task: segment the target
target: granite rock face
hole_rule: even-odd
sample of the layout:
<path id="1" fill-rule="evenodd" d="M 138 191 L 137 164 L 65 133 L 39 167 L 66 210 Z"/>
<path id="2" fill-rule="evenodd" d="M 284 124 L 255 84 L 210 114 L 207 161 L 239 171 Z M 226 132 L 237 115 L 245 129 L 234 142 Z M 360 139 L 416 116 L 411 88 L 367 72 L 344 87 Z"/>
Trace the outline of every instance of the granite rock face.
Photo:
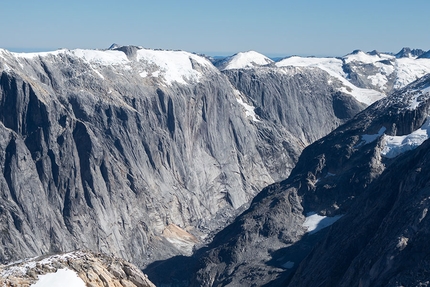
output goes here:
<path id="1" fill-rule="evenodd" d="M 225 225 L 265 186 L 288 176 L 302 150 L 307 144 L 329 132 L 363 107 L 351 97 L 339 94 L 335 88 L 326 87 L 329 77 L 325 72 L 291 68 L 280 69 L 294 78 L 286 85 L 270 84 L 262 89 L 248 83 L 242 91 L 232 85 L 228 78 L 203 57 L 180 51 L 158 51 L 129 46 L 104 51 L 66 50 L 35 54 L 16 54 L 0 49 L 0 239 L 0 261 L 7 261 L 56 252 L 84 249 L 112 254 L 130 261 L 141 267 L 151 262 L 180 254 L 191 254 L 195 245 L 205 242 L 207 236 Z M 310 112 L 320 105 L 324 111 L 317 116 L 325 125 L 317 128 L 307 125 L 310 115 L 300 112 L 308 106 Z M 284 81 L 286 77 L 271 76 L 271 81 Z M 269 100 L 275 89 L 286 89 Z M 338 105 L 350 107 L 350 112 L 337 109 Z M 265 101 L 256 100 L 259 93 L 265 93 Z M 291 108 L 291 116 L 279 111 Z M 264 72 L 261 81 L 269 81 Z M 283 103 L 290 98 L 293 104 Z"/>
<path id="2" fill-rule="evenodd" d="M 407 87 L 376 103 L 333 132 L 312 144 L 304 150 L 296 166 L 288 179 L 265 188 L 255 197 L 249 209 L 236 218 L 234 222 L 218 233 L 211 244 L 197 252 L 193 262 L 195 267 L 189 281 L 191 286 L 398 286 L 425 286 L 428 282 L 428 256 L 426 238 L 429 228 L 427 217 L 428 203 L 428 173 L 425 172 L 428 158 L 428 119 L 430 112 L 430 77 L 426 76 Z M 394 157 L 391 151 L 395 149 L 399 152 Z"/>

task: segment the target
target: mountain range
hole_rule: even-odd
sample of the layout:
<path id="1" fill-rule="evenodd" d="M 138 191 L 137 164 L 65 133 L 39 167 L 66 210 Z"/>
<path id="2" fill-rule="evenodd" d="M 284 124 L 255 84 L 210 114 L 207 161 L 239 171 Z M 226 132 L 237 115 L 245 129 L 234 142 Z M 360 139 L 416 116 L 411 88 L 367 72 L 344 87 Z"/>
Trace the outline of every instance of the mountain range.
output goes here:
<path id="1" fill-rule="evenodd" d="M 206 286 L 286 286 L 366 286 L 425 283 L 426 252 L 412 258 L 423 249 L 427 230 L 425 193 L 426 177 L 425 171 L 429 83 L 430 61 L 422 50 L 404 49 L 396 54 L 357 51 L 340 58 L 290 57 L 276 62 L 256 52 L 250 51 L 212 62 L 207 57 L 181 51 L 153 50 L 135 46 L 116 46 L 106 50 L 61 50 L 43 53 L 14 53 L 0 49 L 0 130 L 1 134 L 0 177 L 2 199 L 0 203 L 0 261 L 7 262 L 24 258 L 76 250 L 89 250 L 111 254 L 130 261 L 146 271 L 155 284 Z"/>

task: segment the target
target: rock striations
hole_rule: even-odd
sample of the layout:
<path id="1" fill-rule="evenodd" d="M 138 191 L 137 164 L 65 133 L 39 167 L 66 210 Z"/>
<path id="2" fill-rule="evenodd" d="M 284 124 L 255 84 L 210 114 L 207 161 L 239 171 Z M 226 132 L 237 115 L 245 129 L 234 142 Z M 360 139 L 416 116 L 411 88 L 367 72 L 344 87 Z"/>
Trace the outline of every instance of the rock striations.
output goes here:
<path id="1" fill-rule="evenodd" d="M 195 246 L 206 242 L 214 232 L 235 216 L 263 187 L 287 177 L 305 146 L 334 129 L 364 107 L 352 97 L 339 92 L 337 82 L 327 73 L 318 69 L 279 67 L 274 70 L 255 70 L 255 78 L 247 71 L 224 75 L 205 58 L 181 51 L 151 50 L 133 46 L 115 47 L 109 50 L 61 50 L 46 53 L 20 54 L 0 50 L 0 239 L 0 262 L 46 254 L 82 249 L 108 253 L 128 260 L 141 267 L 151 262 L 180 254 L 190 254 Z M 310 113 L 321 123 L 316 127 Z M 244 78 L 243 85 L 237 82 L 239 77 Z"/>
<path id="2" fill-rule="evenodd" d="M 428 185 L 430 181 L 427 170 L 428 163 L 430 100 L 430 76 L 426 76 L 372 105 L 349 122 L 306 148 L 288 179 L 265 188 L 255 197 L 250 207 L 231 224 L 217 234 L 212 243 L 193 257 L 197 260 L 191 281 L 191 286 L 428 286 L 429 255 L 427 240 L 430 228 L 428 217 L 429 201 Z"/>

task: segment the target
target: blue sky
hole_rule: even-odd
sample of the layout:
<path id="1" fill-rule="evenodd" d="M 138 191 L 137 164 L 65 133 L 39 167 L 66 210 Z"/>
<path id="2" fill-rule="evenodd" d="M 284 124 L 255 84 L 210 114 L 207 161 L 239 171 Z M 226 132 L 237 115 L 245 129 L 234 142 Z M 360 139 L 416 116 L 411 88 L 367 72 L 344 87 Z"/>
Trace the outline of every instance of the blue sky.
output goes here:
<path id="1" fill-rule="evenodd" d="M 61 48 L 107 48 L 113 43 L 124 45 L 137 45 L 149 48 L 178 49 L 214 55 L 227 55 L 241 51 L 254 50 L 269 56 L 301 55 L 306 56 L 342 56 L 356 49 L 367 51 L 374 50 L 389 52 L 396 52 L 405 46 L 430 50 L 430 40 L 427 31 L 430 26 L 430 0 L 412 0 L 408 1 L 384 0 L 341 1 L 337 0 L 268 0 L 264 1 L 224 0 L 213 1 L 133 0 L 85 0 L 64 1 L 60 0 L 9 0 L 1 2 L 0 11 L 0 47 L 17 51 L 37 51 Z"/>

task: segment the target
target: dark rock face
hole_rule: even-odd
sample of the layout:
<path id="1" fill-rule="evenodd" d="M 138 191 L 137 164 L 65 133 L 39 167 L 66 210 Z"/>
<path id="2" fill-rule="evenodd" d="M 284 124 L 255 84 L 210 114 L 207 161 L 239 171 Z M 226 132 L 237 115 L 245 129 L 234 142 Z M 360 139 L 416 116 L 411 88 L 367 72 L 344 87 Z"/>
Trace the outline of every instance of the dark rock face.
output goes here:
<path id="1" fill-rule="evenodd" d="M 425 241 L 429 228 L 426 218 L 428 209 L 427 192 L 428 177 L 424 167 L 428 158 L 427 154 L 428 142 L 424 143 L 420 148 L 395 158 L 384 157 L 385 137 L 378 133 L 385 126 L 385 134 L 395 136 L 407 135 L 421 127 L 429 115 L 430 99 L 429 92 L 424 89 L 430 86 L 430 77 L 427 76 L 404 89 L 374 104 L 347 123 L 305 149 L 288 179 L 263 189 L 254 199 L 250 207 L 229 226 L 217 234 L 212 244 L 196 255 L 196 274 L 191 281 L 193 286 L 395 286 L 402 284 L 417 286 L 428 281 L 428 254 Z M 328 218 L 343 215 L 333 226 L 314 233 L 306 233 L 305 214 L 309 219 L 309 212 L 315 212 Z"/>
<path id="2" fill-rule="evenodd" d="M 426 51 L 419 49 L 412 49 L 408 47 L 405 47 L 396 54 L 395 53 L 396 58 L 413 57 L 419 57 L 426 53 Z"/>
<path id="3" fill-rule="evenodd" d="M 238 93 L 225 76 L 206 60 L 195 55 L 183 52 L 145 50 L 137 47 L 120 47 L 107 51 L 62 51 L 33 55 L 19 55 L 0 50 L 0 181 L 1 187 L 0 216 L 0 262 L 50 253 L 81 249 L 106 252 L 131 261 L 139 266 L 179 254 L 190 254 L 196 242 L 204 242 L 207 235 L 223 226 L 262 188 L 288 175 L 305 145 L 330 131 L 363 106 L 349 98 L 341 99 L 327 87 L 317 95 L 323 99 L 324 112 L 319 119 L 328 124 L 315 136 L 313 127 L 301 123 L 298 128 L 290 129 L 281 103 L 289 93 L 294 102 L 294 117 L 298 123 L 309 114 L 297 113 L 297 108 L 312 109 L 320 105 L 312 92 L 322 88 L 316 86 L 301 96 L 310 100 L 299 104 L 299 90 L 313 82 L 309 79 L 292 80 L 278 96 L 261 105 L 261 117 L 246 116 L 245 103 L 258 104 L 254 100 Z M 352 112 L 337 114 L 343 105 L 350 107 Z M 327 75 L 317 72 L 322 84 Z M 271 91 L 267 89 L 265 97 L 269 100 Z M 302 78 L 315 76 L 309 71 Z"/>

